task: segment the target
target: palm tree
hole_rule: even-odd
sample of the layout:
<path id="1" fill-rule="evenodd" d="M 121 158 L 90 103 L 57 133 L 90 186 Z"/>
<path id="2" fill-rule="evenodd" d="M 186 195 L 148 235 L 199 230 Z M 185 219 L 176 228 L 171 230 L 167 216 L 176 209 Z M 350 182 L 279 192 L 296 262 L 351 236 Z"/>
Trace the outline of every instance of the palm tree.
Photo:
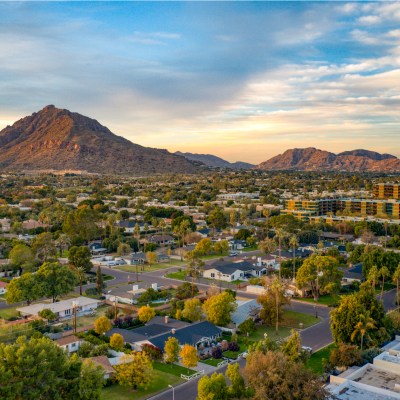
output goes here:
<path id="1" fill-rule="evenodd" d="M 269 227 L 269 221 L 270 211 L 269 209 L 265 209 L 263 212 L 263 214 L 266 218 L 266 236 L 268 239 Z"/>
<path id="2" fill-rule="evenodd" d="M 299 244 L 298 241 L 296 234 L 290 237 L 289 244 L 292 248 L 293 254 L 293 282 L 295 281 L 296 269 L 296 249 Z"/>
<path id="3" fill-rule="evenodd" d="M 380 275 L 377 266 L 373 265 L 370 269 L 367 276 L 369 281 L 370 281 L 375 291 L 375 289 L 376 283 L 379 278 Z"/>
<path id="4" fill-rule="evenodd" d="M 185 237 L 188 232 L 189 232 L 190 228 L 190 222 L 186 219 L 179 224 L 180 225 L 175 226 L 174 231 L 174 233 L 181 237 L 182 242 L 181 261 L 183 261 L 183 250 L 185 241 Z"/>
<path id="5" fill-rule="evenodd" d="M 189 261 L 188 265 L 187 270 L 188 275 L 191 276 L 192 280 L 191 290 L 192 292 L 192 299 L 194 296 L 194 279 L 201 275 L 201 273 L 203 270 L 205 265 L 204 261 L 200 258 L 192 251 L 191 251 L 187 253 L 185 258 Z"/>
<path id="6" fill-rule="evenodd" d="M 381 295 L 380 297 L 382 301 L 384 289 L 385 278 L 386 278 L 390 276 L 390 272 L 388 268 L 386 266 L 382 266 L 379 272 L 380 277 L 382 277 L 382 283 Z"/>
<path id="7" fill-rule="evenodd" d="M 269 289 L 273 294 L 275 298 L 276 314 L 276 334 L 278 334 L 279 322 L 279 316 L 280 300 L 283 295 L 284 297 L 285 290 L 283 284 L 281 280 L 275 276 L 273 280 L 269 286 Z"/>
<path id="8" fill-rule="evenodd" d="M 86 276 L 86 275 L 84 267 L 78 267 L 71 265 L 73 266 L 71 266 L 73 270 L 76 274 L 79 280 L 80 286 L 80 296 L 82 296 L 82 288 L 83 282 Z"/>
<path id="9" fill-rule="evenodd" d="M 279 270 L 279 279 L 281 279 L 281 255 L 282 245 L 282 241 L 287 235 L 286 231 L 285 231 L 281 228 L 276 228 L 275 231 L 276 236 L 278 239 L 279 260 L 280 265 Z"/>
<path id="10" fill-rule="evenodd" d="M 68 247 L 71 243 L 71 241 L 67 234 L 61 233 L 56 241 L 56 243 L 59 247 L 60 253 L 60 257 L 64 256 L 63 255 L 63 247 L 66 246 Z"/>
<path id="11" fill-rule="evenodd" d="M 370 318 L 369 314 L 363 315 L 365 314 L 360 314 L 359 319 L 359 321 L 355 326 L 354 330 L 351 335 L 351 341 L 354 341 L 357 336 L 360 335 L 361 339 L 361 345 L 360 347 L 362 352 L 364 337 L 367 335 L 368 338 L 368 331 L 371 330 L 376 329 L 375 321 L 371 318 Z"/>
<path id="12" fill-rule="evenodd" d="M 399 305 L 399 290 L 400 272 L 400 262 L 398 266 L 396 269 L 393 274 L 392 278 L 394 283 L 396 284 L 396 304 Z"/>

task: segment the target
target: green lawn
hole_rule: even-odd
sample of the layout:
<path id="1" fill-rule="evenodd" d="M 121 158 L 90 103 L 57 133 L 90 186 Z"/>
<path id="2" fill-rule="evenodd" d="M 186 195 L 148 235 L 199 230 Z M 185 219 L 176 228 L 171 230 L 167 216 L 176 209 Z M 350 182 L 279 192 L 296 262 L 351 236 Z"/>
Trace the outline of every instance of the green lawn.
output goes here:
<path id="1" fill-rule="evenodd" d="M 283 319 L 280 325 L 288 327 L 297 328 L 299 328 L 299 324 L 302 323 L 304 329 L 321 321 L 313 315 L 306 314 L 293 311 L 289 310 L 285 310 L 284 313 Z"/>
<path id="2" fill-rule="evenodd" d="M 143 389 L 135 391 L 117 384 L 107 387 L 102 390 L 102 400 L 144 400 L 167 388 L 169 384 L 170 385 L 175 385 L 183 381 L 176 376 L 171 374 L 168 374 L 162 371 L 154 370 L 153 373 L 153 379 L 151 383 L 147 389 Z"/>
<path id="3" fill-rule="evenodd" d="M 164 269 L 175 267 L 180 267 L 187 264 L 187 262 L 186 261 L 174 260 L 170 260 L 172 261 L 158 263 L 150 265 L 146 264 L 144 266 L 144 270 L 142 271 L 142 267 L 140 264 L 137 268 L 139 273 L 141 272 L 149 272 Z M 122 271 L 136 273 L 136 266 L 130 265 L 123 265 L 115 267 L 115 268 Z"/>
<path id="4" fill-rule="evenodd" d="M 324 295 L 319 297 L 317 301 L 314 300 L 314 298 L 297 298 L 296 296 L 295 300 L 300 301 L 302 301 L 310 303 L 323 305 L 330 306 L 337 304 L 340 298 L 339 296 L 334 297 L 330 295 Z"/>
<path id="5" fill-rule="evenodd" d="M 180 378 L 181 374 L 188 375 L 194 374 L 196 371 L 187 368 L 176 364 L 167 364 L 155 361 L 154 363 L 153 361 L 153 367 L 155 370 L 174 375 Z"/>
<path id="6" fill-rule="evenodd" d="M 183 271 L 179 271 L 171 273 L 166 274 L 165 276 L 168 278 L 181 280 L 185 280 L 186 272 L 185 270 L 181 270 Z"/>
<path id="7" fill-rule="evenodd" d="M 217 367 L 218 363 L 219 363 L 224 360 L 222 359 L 217 359 L 211 358 L 204 360 L 200 360 L 200 362 L 211 366 Z"/>
<path id="8" fill-rule="evenodd" d="M 337 346 L 333 343 L 312 354 L 308 360 L 307 359 L 306 367 L 318 374 L 322 374 L 323 372 L 323 361 L 321 360 L 325 359 L 328 360 L 330 355 L 330 351 L 335 348 Z"/>
<path id="9" fill-rule="evenodd" d="M 16 307 L 11 307 L 9 308 L 1 309 L 0 312 L 0 318 L 7 320 L 10 318 L 19 316 L 19 312 L 17 310 L 16 312 Z"/>
<path id="10" fill-rule="evenodd" d="M 264 333 L 267 333 L 268 338 L 272 340 L 280 340 L 284 339 L 290 335 L 291 328 L 287 327 L 280 326 L 277 333 L 276 334 L 275 326 L 266 326 L 264 325 L 257 328 L 256 332 L 253 333 L 249 335 L 248 340 L 251 341 L 259 341 L 264 340 Z M 244 336 L 240 336 L 244 338 L 246 337 Z"/>
<path id="11" fill-rule="evenodd" d="M 244 352 L 248 348 L 244 344 L 239 342 L 239 351 L 234 352 L 229 350 L 223 352 L 223 356 L 229 358 L 233 359 L 237 359 L 237 358 L 239 354 Z M 220 361 L 222 361 L 221 359 Z"/>

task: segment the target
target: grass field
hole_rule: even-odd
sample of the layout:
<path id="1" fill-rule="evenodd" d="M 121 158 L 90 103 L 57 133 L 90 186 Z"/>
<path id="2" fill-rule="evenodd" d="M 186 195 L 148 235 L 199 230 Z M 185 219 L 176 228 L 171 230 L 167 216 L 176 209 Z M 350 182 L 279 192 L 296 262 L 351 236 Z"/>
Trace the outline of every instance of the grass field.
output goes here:
<path id="1" fill-rule="evenodd" d="M 237 358 L 239 354 L 244 352 L 248 348 L 243 343 L 239 343 L 239 350 L 235 352 L 228 350 L 224 352 L 223 351 L 223 356 L 229 358 L 233 359 L 237 359 Z"/>
<path id="2" fill-rule="evenodd" d="M 154 363 L 153 361 L 153 368 L 156 370 L 166 373 L 174 375 L 180 378 L 181 374 L 188 375 L 188 371 L 189 371 L 189 375 L 194 374 L 196 371 L 187 368 L 176 364 L 167 364 L 155 361 Z"/>
<path id="3" fill-rule="evenodd" d="M 0 312 L 0 318 L 7 320 L 12 317 L 18 317 L 19 315 L 18 311 L 16 311 L 16 307 L 12 307 L 10 308 L 1 309 Z"/>
<path id="4" fill-rule="evenodd" d="M 306 314 L 293 311 L 289 310 L 285 310 L 282 322 L 279 324 L 282 326 L 290 327 L 295 328 L 299 328 L 299 324 L 302 323 L 304 329 L 321 321 L 313 315 Z"/>
<path id="5" fill-rule="evenodd" d="M 333 343 L 331 344 L 312 354 L 308 360 L 307 359 L 306 367 L 318 374 L 324 373 L 323 372 L 323 359 L 329 360 L 330 351 L 335 348 L 337 346 Z"/>
<path id="6" fill-rule="evenodd" d="M 212 366 L 217 367 L 218 363 L 224 360 L 222 359 L 218 359 L 211 358 L 204 360 L 200 360 L 199 362 Z"/>
<path id="7" fill-rule="evenodd" d="M 101 400 L 142 400 L 147 399 L 153 395 L 165 389 L 170 385 L 175 385 L 183 381 L 183 380 L 172 374 L 170 374 L 157 370 L 153 370 L 153 379 L 151 383 L 147 389 L 142 389 L 135 391 L 131 389 L 115 384 L 102 390 Z"/>
<path id="8" fill-rule="evenodd" d="M 147 264 L 144 265 L 144 270 L 142 271 L 142 266 L 138 266 L 138 272 L 149 272 L 159 270 L 166 269 L 174 267 L 180 267 L 186 264 L 187 264 L 187 262 L 178 260 L 171 260 L 171 261 L 153 264 L 151 266 Z M 136 273 L 136 266 L 130 265 L 121 265 L 114 268 L 122 271 Z"/>
<path id="9" fill-rule="evenodd" d="M 168 278 L 182 280 L 182 281 L 185 280 L 186 272 L 185 270 L 181 270 L 183 271 L 179 271 L 166 274 L 165 276 Z"/>

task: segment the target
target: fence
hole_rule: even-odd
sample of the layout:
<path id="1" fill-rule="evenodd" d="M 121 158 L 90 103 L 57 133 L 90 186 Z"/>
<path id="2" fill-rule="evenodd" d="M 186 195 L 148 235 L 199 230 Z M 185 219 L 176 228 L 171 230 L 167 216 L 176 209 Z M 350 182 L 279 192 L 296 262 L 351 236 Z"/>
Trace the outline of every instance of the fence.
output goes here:
<path id="1" fill-rule="evenodd" d="M 189 381 L 198 377 L 204 374 L 204 370 L 196 372 L 192 375 L 187 375 L 181 374 L 181 378 L 186 380 Z"/>
<path id="2" fill-rule="evenodd" d="M 217 368 L 221 367 L 228 364 L 230 362 L 228 361 L 230 360 L 226 359 L 222 361 L 217 364 Z"/>

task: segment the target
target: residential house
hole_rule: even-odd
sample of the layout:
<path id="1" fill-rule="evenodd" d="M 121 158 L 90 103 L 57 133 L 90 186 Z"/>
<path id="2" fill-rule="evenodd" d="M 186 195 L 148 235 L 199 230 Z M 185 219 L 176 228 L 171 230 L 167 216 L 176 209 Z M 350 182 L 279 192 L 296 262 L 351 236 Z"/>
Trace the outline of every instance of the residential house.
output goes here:
<path id="1" fill-rule="evenodd" d="M 4 233 L 7 232 L 9 232 L 11 228 L 11 220 L 7 218 L 2 218 L 4 219 L 0 219 L 0 231 Z"/>
<path id="2" fill-rule="evenodd" d="M 61 338 L 54 341 L 57 345 L 70 354 L 79 350 L 80 346 L 85 341 L 81 339 L 74 335 L 70 335 Z"/>
<path id="3" fill-rule="evenodd" d="M 39 222 L 41 221 L 32 220 L 34 219 L 30 219 L 26 221 L 23 221 L 22 224 L 22 228 L 27 231 L 39 228 L 47 229 L 46 228 L 50 227 L 50 225 Z"/>
<path id="4" fill-rule="evenodd" d="M 174 239 L 171 235 L 165 234 L 163 235 L 152 235 L 148 240 L 148 242 L 153 243 L 157 245 L 170 245 L 174 244 Z"/>
<path id="5" fill-rule="evenodd" d="M 85 360 L 87 360 L 93 362 L 96 366 L 100 366 L 103 372 L 103 376 L 104 380 L 112 378 L 115 374 L 115 370 L 112 365 L 111 366 L 110 360 L 107 356 L 103 355 L 104 356 L 91 357 Z"/>
<path id="6" fill-rule="evenodd" d="M 28 306 L 16 308 L 21 314 L 23 316 L 38 316 L 39 312 L 45 309 L 50 309 L 54 313 L 61 319 L 71 318 L 74 313 L 74 309 L 76 306 L 76 312 L 78 316 L 87 314 L 93 312 L 98 306 L 101 301 L 81 296 L 80 297 L 74 298 L 53 303 L 38 303 L 32 304 Z"/>
<path id="7" fill-rule="evenodd" d="M 88 246 L 91 251 L 93 256 L 97 256 L 104 255 L 107 251 L 107 249 L 103 247 L 101 242 L 99 241 L 94 241 L 90 243 L 89 244 Z"/>
<path id="8" fill-rule="evenodd" d="M 358 263 L 348 268 L 340 268 L 343 273 L 342 284 L 343 285 L 348 285 L 354 282 L 358 282 L 360 283 L 364 281 L 365 277 L 362 270 L 363 269 L 363 265 L 362 263 Z"/>
<path id="9" fill-rule="evenodd" d="M 0 295 L 4 295 L 5 294 L 7 290 L 6 287 L 7 289 L 7 284 L 6 282 L 0 281 Z"/>
<path id="10" fill-rule="evenodd" d="M 267 272 L 267 268 L 264 266 L 257 266 L 247 261 L 231 262 L 233 261 L 218 260 L 210 265 L 206 266 L 203 272 L 203 277 L 211 279 L 216 279 L 225 281 L 230 282 L 238 280 L 246 280 L 251 277 L 257 277 L 265 275 Z"/>
<path id="11" fill-rule="evenodd" d="M 261 308 L 259 304 L 257 303 L 256 298 L 252 300 L 242 301 L 237 300 L 236 302 L 238 306 L 234 313 L 232 315 L 232 320 L 235 324 L 237 326 L 248 319 L 251 318 L 254 320 L 258 315 Z"/>

